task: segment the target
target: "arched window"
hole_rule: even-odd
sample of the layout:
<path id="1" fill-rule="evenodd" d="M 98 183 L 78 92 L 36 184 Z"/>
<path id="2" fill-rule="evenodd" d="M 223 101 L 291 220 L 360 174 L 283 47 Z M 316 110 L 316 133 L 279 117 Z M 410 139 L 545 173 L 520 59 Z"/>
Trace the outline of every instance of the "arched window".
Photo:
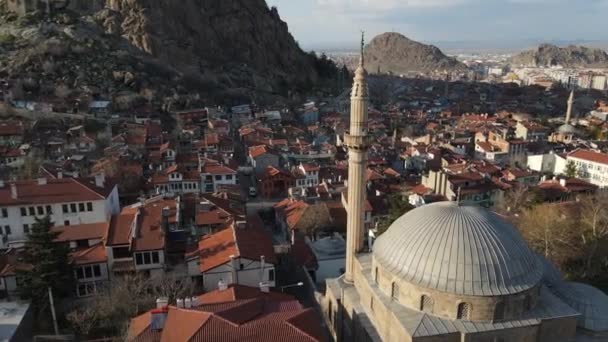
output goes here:
<path id="1" fill-rule="evenodd" d="M 530 295 L 526 295 L 524 299 L 524 310 L 527 311 L 531 310 L 532 306 L 532 300 Z"/>
<path id="2" fill-rule="evenodd" d="M 398 300 L 399 296 L 399 287 L 398 283 L 394 282 L 393 281 L 392 286 L 391 295 L 393 299 Z"/>
<path id="3" fill-rule="evenodd" d="M 434 303 L 433 299 L 429 296 L 425 295 L 424 294 L 421 298 L 420 310 L 424 312 L 431 313 L 433 312 L 433 307 Z"/>
<path id="4" fill-rule="evenodd" d="M 468 320 L 470 316 L 471 309 L 471 305 L 468 303 L 461 303 L 458 305 L 457 318 L 457 319 L 461 319 Z"/>
<path id="5" fill-rule="evenodd" d="M 504 301 L 498 301 L 500 302 L 496 303 L 494 315 L 494 320 L 503 320 L 505 315 L 505 305 Z"/>

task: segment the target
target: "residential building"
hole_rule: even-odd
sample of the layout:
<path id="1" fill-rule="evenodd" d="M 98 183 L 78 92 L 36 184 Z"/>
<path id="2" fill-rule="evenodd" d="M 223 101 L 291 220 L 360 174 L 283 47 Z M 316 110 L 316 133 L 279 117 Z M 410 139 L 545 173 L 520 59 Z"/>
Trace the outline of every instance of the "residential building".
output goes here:
<path id="1" fill-rule="evenodd" d="M 596 152 L 589 150 L 580 149 L 568 154 L 566 158 L 568 162 L 572 162 L 576 165 L 578 177 L 591 183 L 597 186 L 601 189 L 608 187 L 608 154 Z M 560 170 L 556 170 L 558 174 L 564 174 L 566 167 L 564 164 L 564 168 Z"/>
<path id="2" fill-rule="evenodd" d="M 22 122 L 10 121 L 2 121 L 0 124 L 0 145 L 11 146 L 18 146 L 22 144 L 24 136 L 25 128 Z"/>
<path id="3" fill-rule="evenodd" d="M 54 224 L 64 226 L 108 222 L 112 215 L 119 213 L 118 187 L 114 183 L 106 180 L 104 175 L 100 174 L 92 178 L 68 178 L 50 179 L 42 178 L 35 180 L 11 182 L 0 182 L 0 224 L 2 239 L 2 247 L 19 246 L 26 240 L 28 232 L 37 219 L 48 215 Z"/>
<path id="4" fill-rule="evenodd" d="M 317 186 L 319 183 L 319 172 L 320 168 L 318 165 L 312 164 L 303 164 L 301 163 L 298 167 L 298 171 L 302 173 L 306 178 L 305 179 L 305 185 L 306 187 L 310 187 Z"/>
<path id="5" fill-rule="evenodd" d="M 143 272 L 153 277 L 158 277 L 164 274 L 166 255 L 165 251 L 166 243 L 166 237 L 171 233 L 181 230 L 180 199 L 157 197 L 124 208 L 119 215 L 113 216 L 107 235 L 105 247 L 111 277 L 115 275 L 138 272 Z"/>
<path id="6" fill-rule="evenodd" d="M 222 283 L 217 290 L 195 297 L 177 300 L 176 306 L 171 305 L 164 299 L 157 300 L 157 308 L 132 319 L 127 334 L 127 342 L 196 341 L 250 341 L 269 342 L 273 341 L 318 342 L 325 340 L 317 314 L 312 308 L 304 308 L 294 297 L 281 293 L 271 292 L 265 284 L 252 287 Z"/>
<path id="7" fill-rule="evenodd" d="M 279 198 L 287 196 L 290 188 L 295 186 L 296 177 L 291 173 L 278 167 L 272 166 L 268 166 L 264 172 L 257 177 L 259 191 L 261 196 L 265 198 Z M 303 187 L 305 179 L 303 177 L 301 186 Z"/>
<path id="8" fill-rule="evenodd" d="M 188 275 L 195 279 L 197 283 L 206 291 L 212 291 L 217 289 L 219 283 L 255 286 L 264 283 L 271 287 L 275 287 L 276 281 L 275 269 L 277 264 L 277 259 L 275 255 L 271 236 L 257 223 L 238 221 L 231 224 L 224 229 L 201 238 L 196 249 L 185 255 L 188 266 Z"/>
<path id="9" fill-rule="evenodd" d="M 216 162 L 205 162 L 200 173 L 202 187 L 201 188 L 201 192 L 206 193 L 212 193 L 217 191 L 221 186 L 225 185 L 229 186 L 238 184 L 238 178 L 237 171 L 229 167 Z"/>
<path id="10" fill-rule="evenodd" d="M 279 167 L 279 156 L 273 152 L 265 145 L 249 147 L 249 156 L 248 156 L 250 164 L 254 167 L 256 174 L 259 174 L 264 172 L 268 166 L 272 166 Z"/>
<path id="11" fill-rule="evenodd" d="M 201 191 L 201 181 L 199 171 L 189 171 L 177 165 L 174 165 L 154 175 L 153 175 L 149 181 L 154 195 L 175 194 L 197 193 Z"/>

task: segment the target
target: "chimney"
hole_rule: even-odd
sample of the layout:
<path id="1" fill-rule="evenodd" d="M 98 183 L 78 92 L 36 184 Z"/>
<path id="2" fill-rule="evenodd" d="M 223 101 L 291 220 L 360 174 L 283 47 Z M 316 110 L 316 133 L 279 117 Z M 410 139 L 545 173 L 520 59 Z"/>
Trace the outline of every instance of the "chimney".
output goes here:
<path id="1" fill-rule="evenodd" d="M 161 309 L 167 307 L 169 303 L 169 302 L 168 298 L 164 297 L 158 297 L 156 301 L 156 307 L 157 309 Z"/>
<path id="2" fill-rule="evenodd" d="M 192 301 L 190 297 L 186 297 L 184 300 L 184 305 L 186 309 L 191 309 L 192 307 Z"/>
<path id="3" fill-rule="evenodd" d="M 238 229 L 242 230 L 246 229 L 246 221 L 236 221 L 235 224 L 235 228 Z"/>
<path id="4" fill-rule="evenodd" d="M 179 308 L 184 308 L 184 299 L 180 298 L 179 297 L 176 301 L 176 306 Z"/>
<path id="5" fill-rule="evenodd" d="M 567 182 L 566 179 L 560 179 L 560 184 L 562 187 L 566 187 Z"/>
<path id="6" fill-rule="evenodd" d="M 162 229 L 166 234 L 169 230 L 169 226 L 170 208 L 168 207 L 164 207 L 162 210 Z"/>
<path id="7" fill-rule="evenodd" d="M 265 256 L 261 255 L 263 256 L 260 256 L 260 266 L 261 270 L 260 277 L 260 281 L 262 282 L 264 281 L 265 271 Z"/>
<path id="8" fill-rule="evenodd" d="M 295 235 L 295 229 L 292 229 L 291 232 L 291 244 L 292 246 L 295 245 L 296 236 Z"/>
<path id="9" fill-rule="evenodd" d="M 155 331 L 159 331 L 164 329 L 164 325 L 165 325 L 168 313 L 168 309 L 166 306 L 162 308 L 158 308 L 151 311 L 151 320 L 150 325 L 152 330 Z"/>
<path id="10" fill-rule="evenodd" d="M 11 182 L 11 198 L 13 199 L 17 199 L 18 197 L 17 185 L 13 182 L 12 184 Z"/>
<path id="11" fill-rule="evenodd" d="M 259 284 L 260 288 L 260 291 L 264 293 L 268 293 L 270 292 L 270 288 L 268 283 L 264 282 L 260 282 Z"/>
<path id="12" fill-rule="evenodd" d="M 38 178 L 37 180 L 37 184 L 43 186 L 41 185 L 46 185 L 47 183 L 47 179 L 45 178 Z"/>
<path id="13" fill-rule="evenodd" d="M 200 306 L 200 303 L 198 297 L 191 297 L 191 301 L 193 309 L 194 308 L 196 308 Z"/>
<path id="14" fill-rule="evenodd" d="M 238 284 L 238 269 L 240 268 L 237 261 L 236 257 L 234 255 L 230 255 L 231 263 L 232 283 L 234 284 Z"/>
<path id="15" fill-rule="evenodd" d="M 105 175 L 104 173 L 100 173 L 100 174 L 95 175 L 95 185 L 98 187 L 103 188 L 105 185 Z"/>
<path id="16" fill-rule="evenodd" d="M 227 290 L 228 287 L 226 282 L 222 279 L 220 279 L 218 283 L 218 287 L 219 291 L 223 291 Z"/>
<path id="17" fill-rule="evenodd" d="M 57 174 L 57 179 L 63 179 L 63 172 L 59 171 Z"/>
<path id="18" fill-rule="evenodd" d="M 1 180 L 0 178 L 0 188 L 4 188 L 5 184 L 4 180 Z"/>

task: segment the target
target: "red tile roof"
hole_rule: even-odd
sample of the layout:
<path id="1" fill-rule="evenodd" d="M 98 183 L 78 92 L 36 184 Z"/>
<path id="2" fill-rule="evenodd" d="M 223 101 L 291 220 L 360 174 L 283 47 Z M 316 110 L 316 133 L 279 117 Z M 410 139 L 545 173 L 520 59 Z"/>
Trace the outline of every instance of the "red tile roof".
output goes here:
<path id="1" fill-rule="evenodd" d="M 66 242 L 71 241 L 87 240 L 102 239 L 107 233 L 110 223 L 108 222 L 102 222 L 100 223 L 88 224 L 65 226 L 59 226 L 52 229 L 55 232 L 60 233 L 56 239 L 56 241 Z"/>
<path id="2" fill-rule="evenodd" d="M 266 146 L 264 145 L 260 145 L 258 146 L 254 146 L 249 148 L 249 154 L 252 158 L 256 158 L 264 154 L 268 153 L 268 150 Z"/>
<path id="3" fill-rule="evenodd" d="M 222 165 L 205 164 L 203 168 L 203 173 L 205 173 L 213 175 L 234 175 L 238 173 L 234 170 L 226 166 Z"/>
<path id="4" fill-rule="evenodd" d="M 80 265 L 103 263 L 107 262 L 107 257 L 105 248 L 102 242 L 95 245 L 87 248 L 77 250 L 71 253 L 71 260 L 73 264 Z"/>
<path id="5" fill-rule="evenodd" d="M 47 179 L 47 183 L 43 185 L 39 185 L 37 180 L 19 181 L 6 183 L 0 190 L 0 205 L 19 205 L 34 204 L 57 203 L 65 203 L 91 201 L 103 200 L 107 198 L 115 187 L 115 184 L 106 179 L 104 187 L 96 187 L 94 178 L 81 178 L 77 179 L 71 178 L 64 178 L 60 179 Z M 15 184 L 17 189 L 17 199 L 11 198 L 11 184 Z"/>
<path id="6" fill-rule="evenodd" d="M 608 164 L 608 154 L 600 153 L 588 150 L 584 150 L 580 149 L 568 154 L 568 157 L 571 157 L 588 161 L 598 163 L 604 164 Z"/>
<path id="7" fill-rule="evenodd" d="M 4 122 L 0 122 L 0 136 L 19 136 L 23 135 L 24 131 L 24 127 L 22 123 L 20 122 L 14 122 L 2 121 Z"/>
<path id="8" fill-rule="evenodd" d="M 267 232 L 260 228 L 254 227 L 248 223 L 247 228 L 241 229 L 232 225 L 228 228 L 210 235 L 204 236 L 199 242 L 198 252 L 199 258 L 199 268 L 201 272 L 205 272 L 231 261 L 230 256 L 245 258 L 252 260 L 259 260 L 261 256 L 265 257 L 266 262 L 273 264 L 277 262 L 271 238 Z"/>
<path id="9" fill-rule="evenodd" d="M 304 309 L 297 301 L 282 294 L 262 293 L 256 289 L 247 290 L 249 298 L 238 298 L 232 299 L 224 294 L 219 296 L 228 300 L 222 303 L 214 304 L 201 300 L 201 305 L 191 309 L 169 307 L 167 318 L 163 330 L 155 335 L 150 328 L 151 312 L 132 319 L 127 340 L 135 342 L 190 341 L 196 342 L 209 341 L 269 341 L 311 342 L 324 340 L 321 328 L 321 320 L 313 309 Z M 219 295 L 210 293 L 211 298 Z M 245 291 L 243 286 L 238 291 Z"/>

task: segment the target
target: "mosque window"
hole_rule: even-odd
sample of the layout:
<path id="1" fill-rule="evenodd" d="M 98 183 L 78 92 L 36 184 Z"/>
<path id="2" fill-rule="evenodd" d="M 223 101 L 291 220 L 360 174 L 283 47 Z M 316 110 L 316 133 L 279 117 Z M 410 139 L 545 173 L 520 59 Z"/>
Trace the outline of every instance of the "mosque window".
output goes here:
<path id="1" fill-rule="evenodd" d="M 526 295 L 524 299 L 524 307 L 526 311 L 527 311 L 531 310 L 532 306 L 532 302 L 531 297 L 530 295 Z"/>
<path id="2" fill-rule="evenodd" d="M 377 285 L 378 283 L 378 267 L 375 267 L 374 272 L 374 281 Z"/>
<path id="3" fill-rule="evenodd" d="M 394 282 L 393 281 L 392 286 L 391 295 L 393 299 L 398 300 L 399 296 L 399 287 L 398 283 Z"/>
<path id="4" fill-rule="evenodd" d="M 505 305 L 504 301 L 500 301 L 496 304 L 495 308 L 494 317 L 495 320 L 503 320 L 505 315 Z"/>
<path id="5" fill-rule="evenodd" d="M 431 313 L 433 312 L 434 301 L 433 300 L 430 296 L 424 295 L 421 298 L 420 310 L 424 312 Z"/>
<path id="6" fill-rule="evenodd" d="M 469 303 L 461 303 L 458 305 L 457 318 L 458 319 L 469 319 L 470 315 L 471 307 Z"/>

